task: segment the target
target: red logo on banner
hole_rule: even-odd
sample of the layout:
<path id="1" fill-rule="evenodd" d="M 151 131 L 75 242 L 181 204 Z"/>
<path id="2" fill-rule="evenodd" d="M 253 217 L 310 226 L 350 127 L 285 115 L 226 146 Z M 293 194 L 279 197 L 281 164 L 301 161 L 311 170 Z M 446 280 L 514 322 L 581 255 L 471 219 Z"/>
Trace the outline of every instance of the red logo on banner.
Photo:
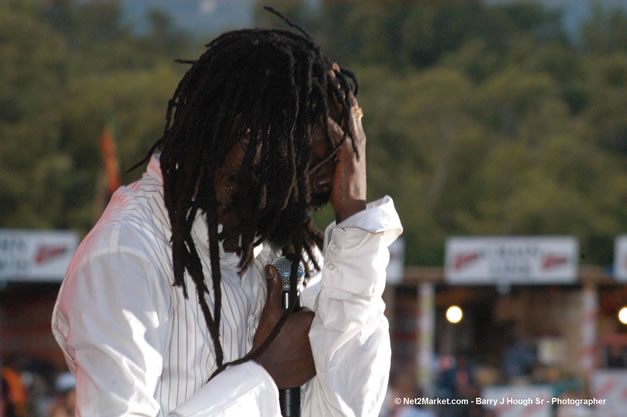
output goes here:
<path id="1" fill-rule="evenodd" d="M 474 253 L 466 253 L 458 254 L 455 258 L 454 264 L 454 268 L 455 270 L 459 270 L 463 268 L 468 264 L 473 262 L 479 258 L 481 254 L 476 252 Z"/>
<path id="2" fill-rule="evenodd" d="M 35 263 L 40 264 L 50 261 L 51 259 L 63 254 L 69 249 L 65 246 L 47 246 L 43 245 L 38 248 L 35 257 Z"/>
<path id="3" fill-rule="evenodd" d="M 543 265 L 543 269 L 551 269 L 555 267 L 560 266 L 567 263 L 568 262 L 568 258 L 560 255 L 553 255 L 549 254 L 544 257 L 542 265 Z"/>

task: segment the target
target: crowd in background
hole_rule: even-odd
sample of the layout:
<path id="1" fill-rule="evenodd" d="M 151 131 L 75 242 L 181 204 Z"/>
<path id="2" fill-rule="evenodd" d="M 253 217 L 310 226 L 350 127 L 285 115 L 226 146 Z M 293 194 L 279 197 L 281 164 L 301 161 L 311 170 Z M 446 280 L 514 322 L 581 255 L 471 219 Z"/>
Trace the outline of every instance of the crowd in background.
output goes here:
<path id="1" fill-rule="evenodd" d="M 426 392 L 417 384 L 418 369 L 412 366 L 404 367 L 392 372 L 386 398 L 379 417 L 497 417 L 497 411 L 492 407 L 475 404 L 476 398 L 482 398 L 486 387 L 491 385 L 519 387 L 534 386 L 547 386 L 551 388 L 551 396 L 563 399 L 578 399 L 593 398 L 580 376 L 569 374 L 558 368 L 544 366 L 537 359 L 537 355 L 533 346 L 522 339 L 511 339 L 504 350 L 501 365 L 495 370 L 481 363 L 469 351 L 461 351 L 453 356 L 440 356 L 431 394 Z M 606 369 L 627 369 L 627 346 L 611 346 L 599 366 Z M 552 406 L 553 416 L 560 417 L 599 417 L 594 407 L 562 404 Z M 434 399 L 467 399 L 468 405 L 441 405 L 407 404 L 404 399 L 414 400 L 419 398 Z"/>
<path id="2" fill-rule="evenodd" d="M 10 356 L 2 363 L 0 411 L 0 417 L 74 417 L 75 392 L 76 382 L 75 377 L 66 370 L 57 370 L 49 363 L 33 358 L 28 358 L 22 355 L 16 354 Z"/>
<path id="3" fill-rule="evenodd" d="M 395 399 L 436 398 L 467 399 L 472 400 L 481 396 L 485 378 L 481 375 L 483 367 L 470 352 L 460 351 L 454 357 L 440 356 L 431 394 L 422 390 L 417 383 L 417 368 L 410 366 L 392 372 L 388 389 L 380 417 L 497 417 L 493 409 L 475 404 L 448 406 L 396 403 Z M 5 359 L 2 365 L 2 399 L 0 403 L 0 417 L 74 417 L 75 381 L 74 375 L 63 369 L 59 370 L 47 362 L 14 354 Z M 576 377 L 563 374 L 556 370 L 548 371 L 537 362 L 534 349 L 522 340 L 512 340 L 504 350 L 497 383 L 501 385 L 526 385 L 539 384 L 552 386 L 554 396 L 565 398 L 588 398 L 592 395 L 585 391 L 583 382 Z M 627 347 L 614 347 L 607 352 L 604 368 L 627 369 Z M 554 411 L 557 417 L 585 417 L 594 416 L 594 409 L 586 407 L 569 408 L 555 406 Z"/>

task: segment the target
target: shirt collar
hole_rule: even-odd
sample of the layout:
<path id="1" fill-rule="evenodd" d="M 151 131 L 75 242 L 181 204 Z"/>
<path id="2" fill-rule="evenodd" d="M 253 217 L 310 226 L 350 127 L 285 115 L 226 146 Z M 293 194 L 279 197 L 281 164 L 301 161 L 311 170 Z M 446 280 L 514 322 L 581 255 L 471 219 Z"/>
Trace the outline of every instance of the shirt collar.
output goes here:
<path id="1" fill-rule="evenodd" d="M 198 247 L 208 251 L 208 244 L 207 240 L 208 232 L 206 222 L 200 212 L 198 212 L 194 221 L 192 228 L 192 234 Z M 161 184 L 163 184 L 163 176 L 160 167 L 159 153 L 154 153 L 151 157 L 146 170 L 146 175 L 155 179 Z M 239 262 L 240 257 L 233 252 L 225 252 L 220 242 L 219 245 L 219 252 L 222 264 L 237 265 Z M 253 248 L 253 255 L 255 259 L 263 250 L 263 244 L 260 244 Z M 221 232 L 222 225 L 218 225 L 218 232 Z M 242 279 L 246 276 L 245 274 Z"/>
<path id="2" fill-rule="evenodd" d="M 160 167 L 160 159 L 159 161 L 160 153 L 154 153 L 151 157 L 148 164 L 146 171 L 146 175 L 147 175 L 156 179 L 162 184 L 163 182 L 163 178 L 162 173 Z"/>

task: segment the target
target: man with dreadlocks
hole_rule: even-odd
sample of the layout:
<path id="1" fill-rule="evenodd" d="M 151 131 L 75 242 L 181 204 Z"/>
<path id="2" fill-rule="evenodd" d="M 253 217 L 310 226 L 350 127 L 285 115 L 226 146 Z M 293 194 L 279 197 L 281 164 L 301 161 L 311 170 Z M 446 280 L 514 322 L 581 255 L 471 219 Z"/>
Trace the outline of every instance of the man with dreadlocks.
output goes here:
<path id="1" fill-rule="evenodd" d="M 280 416 L 278 389 L 302 385 L 301 413 L 305 416 L 376 416 L 385 395 L 390 356 L 388 328 L 381 297 L 389 254 L 387 247 L 403 231 L 390 197 L 366 205 L 365 136 L 361 122 L 362 112 L 356 101 L 357 82 L 353 74 L 326 59 L 306 32 L 287 21 L 301 32 L 256 29 L 227 32 L 212 41 L 198 61 L 183 61 L 192 64 L 169 101 L 164 132 L 144 160 L 151 159 L 143 178 L 117 191 L 95 227 L 82 242 L 69 267 L 53 313 L 53 331 L 77 380 L 77 416 Z M 281 285 L 271 261 L 282 255 L 292 258 L 291 282 L 301 261 L 306 267 L 307 283 L 301 297 L 306 310 L 280 312 Z M 337 217 L 322 236 L 312 224 L 311 210 L 330 202 Z"/>

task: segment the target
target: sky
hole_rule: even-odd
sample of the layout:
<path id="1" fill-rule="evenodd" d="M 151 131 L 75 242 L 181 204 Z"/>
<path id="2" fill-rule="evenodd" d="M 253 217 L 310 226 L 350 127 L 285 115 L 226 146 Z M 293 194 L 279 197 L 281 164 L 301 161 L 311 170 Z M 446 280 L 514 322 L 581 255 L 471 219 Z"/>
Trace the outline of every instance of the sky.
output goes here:
<path id="1" fill-rule="evenodd" d="M 252 0 L 122 0 L 123 9 L 126 19 L 138 23 L 141 31 L 144 14 L 149 10 L 154 8 L 163 10 L 172 17 L 176 26 L 186 31 L 198 34 L 215 33 L 234 28 L 249 25 L 251 21 L 251 8 Z"/>
<path id="2" fill-rule="evenodd" d="M 152 8 L 158 8 L 168 13 L 173 18 L 175 25 L 184 30 L 196 34 L 218 33 L 230 29 L 251 25 L 251 5 L 254 0 L 122 0 L 125 17 L 130 21 L 136 22 L 141 31 L 145 13 Z M 605 7 L 620 7 L 627 11 L 627 0 L 486 0 L 487 3 L 495 4 L 510 3 L 517 1 L 535 1 L 544 3 L 547 7 L 563 9 L 565 28 L 572 34 L 581 21 L 585 19 L 588 14 L 591 5 L 599 4 Z M 317 0 L 310 0 L 310 3 L 315 4 Z M 272 0 L 267 0 L 268 4 L 272 5 Z"/>

